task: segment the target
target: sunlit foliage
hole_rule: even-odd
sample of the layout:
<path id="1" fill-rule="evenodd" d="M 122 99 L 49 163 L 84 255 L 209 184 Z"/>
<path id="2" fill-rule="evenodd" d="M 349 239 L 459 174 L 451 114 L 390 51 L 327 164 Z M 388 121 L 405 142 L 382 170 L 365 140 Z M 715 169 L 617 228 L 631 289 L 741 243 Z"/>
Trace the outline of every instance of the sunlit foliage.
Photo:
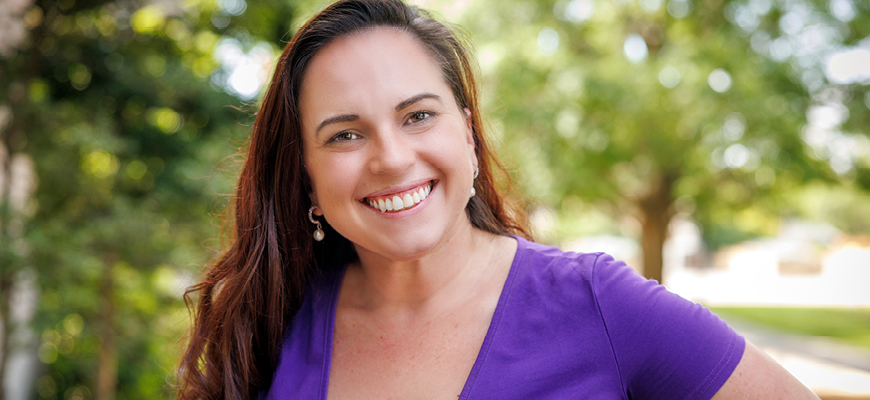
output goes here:
<path id="1" fill-rule="evenodd" d="M 777 212 L 786 205 L 781 198 L 808 181 L 840 182 L 858 179 L 870 166 L 866 126 L 851 121 L 866 121 L 870 112 L 863 100 L 868 76 L 850 78 L 856 81 L 843 84 L 829 73 L 831 49 L 847 48 L 866 38 L 870 11 L 863 2 L 839 1 L 828 3 L 797 0 L 703 0 L 525 1 L 475 1 L 465 13 L 464 23 L 473 32 L 489 92 L 489 105 L 504 148 L 512 154 L 529 195 L 547 207 L 562 211 L 565 204 L 585 203 L 616 216 L 632 215 L 640 222 L 638 231 L 627 233 L 641 237 L 649 277 L 660 278 L 661 250 L 671 215 L 682 212 L 703 223 L 708 244 L 716 245 L 776 231 Z M 736 236 L 719 235 L 724 231 L 735 231 Z"/>
<path id="2" fill-rule="evenodd" d="M 38 398 L 167 398 L 188 315 L 180 296 L 213 254 L 219 235 L 215 215 L 229 202 L 235 165 L 230 156 L 237 152 L 247 136 L 247 105 L 227 93 L 227 85 L 218 77 L 222 66 L 214 55 L 221 38 L 250 38 L 244 26 L 220 22 L 234 17 L 223 2 L 162 3 L 65 0 L 32 4 L 24 16 L 28 35 L 11 56 L 2 59 L 0 79 L 13 119 L 3 136 L 16 145 L 11 149 L 32 158 L 38 189 L 30 201 L 31 218 L 26 226 L 23 268 L 35 271 L 39 306 L 32 328 L 36 334 L 31 344 L 44 367 L 39 369 L 33 394 Z M 290 8 L 284 4 L 284 13 L 269 14 L 274 18 L 288 17 Z M 278 41 L 274 36 L 256 39 Z"/>

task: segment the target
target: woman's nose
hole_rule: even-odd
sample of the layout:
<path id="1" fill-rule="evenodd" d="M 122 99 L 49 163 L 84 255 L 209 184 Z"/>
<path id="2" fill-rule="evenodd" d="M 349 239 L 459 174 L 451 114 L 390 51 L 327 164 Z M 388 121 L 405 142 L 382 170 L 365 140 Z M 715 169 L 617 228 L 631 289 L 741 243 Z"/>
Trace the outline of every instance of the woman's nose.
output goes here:
<path id="1" fill-rule="evenodd" d="M 416 151 L 408 137 L 398 130 L 385 130 L 378 134 L 371 156 L 370 163 L 371 172 L 375 174 L 385 174 L 395 176 L 403 174 L 412 166 L 416 159 Z"/>

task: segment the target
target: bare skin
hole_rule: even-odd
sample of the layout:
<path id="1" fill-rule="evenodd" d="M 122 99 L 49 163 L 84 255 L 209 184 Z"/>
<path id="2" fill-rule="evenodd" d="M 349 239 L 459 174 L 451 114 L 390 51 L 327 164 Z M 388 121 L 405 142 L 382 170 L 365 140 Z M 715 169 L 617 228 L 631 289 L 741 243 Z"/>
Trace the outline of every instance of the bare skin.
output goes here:
<path id="1" fill-rule="evenodd" d="M 815 394 L 802 384 L 775 361 L 748 341 L 740 362 L 724 385 L 720 389 L 713 398 L 713 400 L 725 400 L 738 399 L 751 400 L 755 399 L 784 400 L 820 399 Z"/>
<path id="2" fill-rule="evenodd" d="M 510 238 L 495 236 L 475 230 L 478 243 L 467 262 L 458 261 L 452 275 L 431 274 L 420 268 L 405 270 L 369 270 L 361 264 L 349 266 L 343 283 L 337 309 L 333 353 L 328 394 L 330 399 L 454 399 L 459 396 L 477 356 L 489 326 L 516 249 L 516 241 Z"/>

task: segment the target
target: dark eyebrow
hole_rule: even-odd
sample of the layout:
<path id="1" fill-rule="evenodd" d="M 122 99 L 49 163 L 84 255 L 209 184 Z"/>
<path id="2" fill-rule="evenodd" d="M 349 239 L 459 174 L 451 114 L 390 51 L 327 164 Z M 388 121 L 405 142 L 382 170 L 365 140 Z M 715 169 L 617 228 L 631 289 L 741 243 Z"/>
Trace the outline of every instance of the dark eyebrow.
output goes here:
<path id="1" fill-rule="evenodd" d="M 328 118 L 321 122 L 319 126 L 314 130 L 316 135 L 321 129 L 330 124 L 355 121 L 359 120 L 359 116 L 351 114 L 344 114 L 346 115 L 341 115 L 333 117 Z"/>
<path id="2" fill-rule="evenodd" d="M 395 107 L 395 111 L 400 111 L 406 108 L 415 103 L 425 99 L 430 99 L 441 100 L 440 96 L 430 93 L 423 93 L 418 95 L 417 95 L 401 102 Z"/>

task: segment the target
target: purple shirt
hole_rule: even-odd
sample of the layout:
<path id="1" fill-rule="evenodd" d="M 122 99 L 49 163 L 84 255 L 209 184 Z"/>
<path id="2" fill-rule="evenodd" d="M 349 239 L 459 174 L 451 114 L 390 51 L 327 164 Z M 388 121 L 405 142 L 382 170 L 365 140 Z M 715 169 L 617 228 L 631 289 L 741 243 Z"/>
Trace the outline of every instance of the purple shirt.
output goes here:
<path id="1" fill-rule="evenodd" d="M 464 399 L 710 399 L 728 378 L 742 357 L 745 341 L 709 310 L 669 292 L 663 287 L 638 275 L 629 267 L 605 254 L 576 254 L 517 238 L 518 248 L 487 333 L 460 397 Z M 265 399 L 325 399 L 328 386 L 336 306 L 343 273 L 343 269 L 314 282 L 301 308 L 291 321 L 271 388 L 265 395 Z"/>

